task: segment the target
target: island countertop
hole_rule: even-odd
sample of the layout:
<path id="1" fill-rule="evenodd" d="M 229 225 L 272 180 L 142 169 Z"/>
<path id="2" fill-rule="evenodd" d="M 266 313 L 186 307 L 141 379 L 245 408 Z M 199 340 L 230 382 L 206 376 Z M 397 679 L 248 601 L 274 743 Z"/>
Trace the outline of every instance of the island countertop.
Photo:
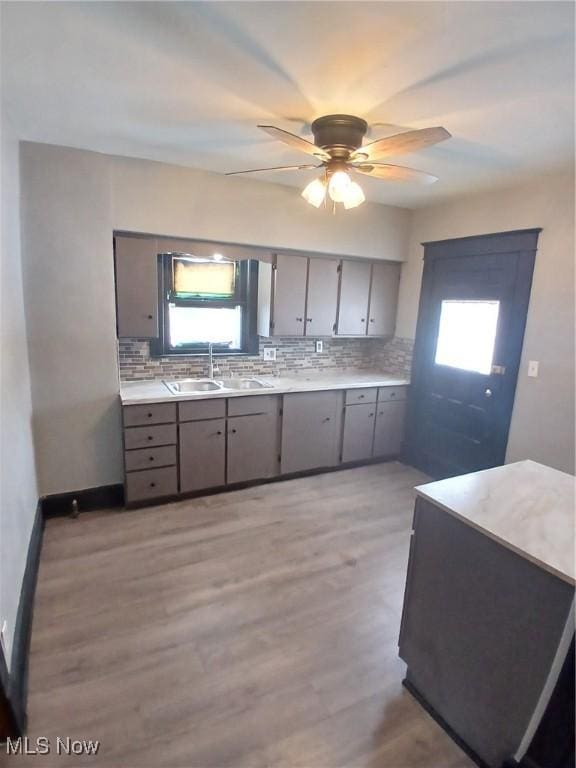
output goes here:
<path id="1" fill-rule="evenodd" d="M 431 502 L 515 552 L 571 584 L 575 584 L 574 540 L 575 508 L 575 477 L 530 460 L 520 462 L 418 486 L 415 490 L 419 496 Z"/>
<path id="2" fill-rule="evenodd" d="M 255 376 L 253 377 L 271 386 L 265 388 L 252 390 L 234 390 L 228 389 L 197 393 L 173 394 L 161 380 L 130 382 L 121 383 L 120 396 L 123 405 L 146 404 L 170 401 L 200 400 L 227 397 L 225 398 L 273 394 L 287 394 L 291 393 L 372 387 L 405 386 L 409 384 L 409 380 L 400 376 L 384 372 L 362 372 L 322 373 L 304 373 L 292 376 Z"/>

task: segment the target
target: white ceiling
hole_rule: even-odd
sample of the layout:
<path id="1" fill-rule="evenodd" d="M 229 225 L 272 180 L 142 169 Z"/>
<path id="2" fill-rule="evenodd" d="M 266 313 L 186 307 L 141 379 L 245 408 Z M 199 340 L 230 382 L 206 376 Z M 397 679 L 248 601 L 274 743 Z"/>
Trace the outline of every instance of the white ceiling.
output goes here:
<path id="1" fill-rule="evenodd" d="M 360 115 L 371 124 L 370 139 L 412 128 L 443 125 L 454 135 L 448 142 L 395 161 L 441 177 L 432 188 L 362 179 L 369 200 L 416 207 L 470 190 L 505 184 L 531 174 L 573 163 L 574 55 L 574 5 L 570 2 L 518 2 L 2 2 L 2 86 L 4 103 L 21 138 L 175 163 L 220 172 L 307 161 L 307 157 L 275 141 L 256 128 L 256 123 L 272 123 L 308 138 L 311 120 L 323 114 L 342 112 Z M 311 172 L 282 173 L 251 176 L 303 188 Z"/>

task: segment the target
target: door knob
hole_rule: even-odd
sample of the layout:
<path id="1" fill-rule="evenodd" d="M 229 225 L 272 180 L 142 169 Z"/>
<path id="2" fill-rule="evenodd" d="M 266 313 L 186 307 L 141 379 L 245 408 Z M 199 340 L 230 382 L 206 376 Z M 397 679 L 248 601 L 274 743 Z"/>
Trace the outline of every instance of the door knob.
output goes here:
<path id="1" fill-rule="evenodd" d="M 485 391 L 485 397 L 489 398 L 492 397 L 492 390 L 488 388 Z"/>

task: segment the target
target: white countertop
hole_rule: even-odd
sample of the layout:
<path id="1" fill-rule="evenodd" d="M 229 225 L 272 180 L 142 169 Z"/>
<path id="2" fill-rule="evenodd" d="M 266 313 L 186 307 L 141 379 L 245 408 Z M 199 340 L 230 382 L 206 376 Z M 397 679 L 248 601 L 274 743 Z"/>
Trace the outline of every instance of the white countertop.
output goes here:
<path id="1" fill-rule="evenodd" d="M 575 480 L 573 476 L 529 460 L 422 485 L 416 488 L 416 493 L 512 550 L 571 584 L 575 583 L 574 535 L 575 521 Z"/>
<path id="2" fill-rule="evenodd" d="M 172 394 L 161 380 L 121 383 L 120 396 L 123 405 L 144 404 L 167 401 L 209 399 L 224 397 L 252 396 L 266 394 L 285 394 L 299 392 L 393 386 L 404 386 L 410 384 L 408 379 L 383 372 L 362 372 L 325 373 L 323 374 L 305 373 L 288 377 L 256 376 L 259 380 L 272 385 L 271 387 L 253 390 L 218 390 L 200 393 Z"/>

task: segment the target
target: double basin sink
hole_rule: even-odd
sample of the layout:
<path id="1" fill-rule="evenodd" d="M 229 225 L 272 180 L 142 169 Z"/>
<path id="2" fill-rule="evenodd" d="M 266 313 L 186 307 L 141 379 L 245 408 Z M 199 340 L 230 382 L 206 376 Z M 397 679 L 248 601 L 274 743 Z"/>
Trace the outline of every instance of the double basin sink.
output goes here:
<path id="1" fill-rule="evenodd" d="M 273 388 L 273 385 L 253 377 L 238 377 L 240 378 L 218 379 L 188 379 L 173 381 L 164 381 L 163 383 L 173 395 L 191 394 L 209 392 L 213 392 L 266 389 Z"/>

